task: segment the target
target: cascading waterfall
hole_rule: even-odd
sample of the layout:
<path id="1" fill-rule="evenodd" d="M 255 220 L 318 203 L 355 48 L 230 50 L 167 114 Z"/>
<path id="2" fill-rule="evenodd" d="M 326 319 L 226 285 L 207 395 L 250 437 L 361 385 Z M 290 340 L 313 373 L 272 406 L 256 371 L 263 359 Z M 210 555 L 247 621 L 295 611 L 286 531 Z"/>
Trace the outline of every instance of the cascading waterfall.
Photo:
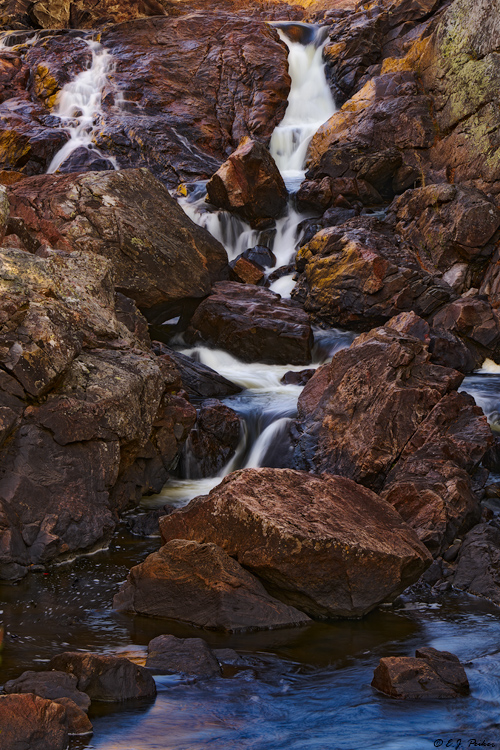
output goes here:
<path id="1" fill-rule="evenodd" d="M 90 67 L 77 75 L 74 80 L 65 85 L 59 93 L 58 102 L 54 114 L 60 118 L 63 126 L 70 136 L 69 141 L 55 154 L 47 171 L 48 174 L 55 173 L 74 151 L 80 147 L 91 148 L 94 153 L 108 160 L 117 169 L 117 164 L 114 158 L 105 155 L 93 144 L 93 137 L 97 122 L 102 114 L 101 100 L 103 91 L 108 79 L 108 74 L 112 68 L 113 62 L 113 57 L 99 42 L 92 40 L 85 40 L 92 52 L 92 59 Z"/>

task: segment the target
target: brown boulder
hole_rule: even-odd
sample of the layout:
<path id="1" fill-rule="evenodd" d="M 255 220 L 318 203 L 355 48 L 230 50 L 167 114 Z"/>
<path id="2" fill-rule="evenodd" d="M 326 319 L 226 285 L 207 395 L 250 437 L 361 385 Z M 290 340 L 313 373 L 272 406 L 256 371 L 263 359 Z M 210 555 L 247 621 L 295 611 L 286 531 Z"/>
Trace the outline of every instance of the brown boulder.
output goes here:
<path id="1" fill-rule="evenodd" d="M 49 668 L 70 673 L 76 676 L 78 680 L 78 689 L 86 693 L 93 700 L 109 702 L 118 702 L 132 699 L 152 697 L 156 696 L 156 688 L 155 683 L 150 673 L 146 668 L 136 665 L 127 658 L 102 655 L 85 652 L 65 652 L 52 658 L 49 664 Z"/>
<path id="2" fill-rule="evenodd" d="M 297 607 L 315 617 L 360 617 L 382 602 L 393 599 L 413 581 L 417 580 L 430 561 L 427 551 L 390 505 L 370 491 L 345 478 L 325 475 L 319 477 L 287 469 L 249 469 L 234 472 L 207 496 L 194 499 L 187 507 L 161 519 L 160 526 L 163 540 L 168 543 L 177 538 L 193 539 L 201 543 L 214 542 L 264 581 L 269 592 L 287 604 Z"/>
<path id="3" fill-rule="evenodd" d="M 204 640 L 200 638 L 189 638 L 183 639 L 170 635 L 160 635 L 148 643 L 148 654 L 145 666 L 155 674 L 181 673 L 203 677 L 221 676 L 221 670 L 217 659 Z"/>
<path id="4" fill-rule="evenodd" d="M 246 137 L 242 141 L 238 147 L 207 183 L 207 200 L 218 208 L 236 213 L 253 226 L 260 226 L 268 220 L 276 219 L 283 215 L 287 202 L 287 191 L 282 177 L 268 150 L 259 142 Z"/>
<path id="5" fill-rule="evenodd" d="M 433 360 L 440 363 L 454 366 L 464 372 L 470 372 L 479 367 L 487 356 L 495 360 L 500 356 L 500 314 L 486 299 L 469 293 L 459 299 L 454 301 L 440 309 L 431 319 L 434 339 L 433 349 Z M 462 355 L 458 349 L 466 349 L 466 360 L 462 361 Z"/>
<path id="6" fill-rule="evenodd" d="M 460 589 L 476 596 L 481 596 L 500 606 L 500 531 L 496 522 L 481 524 L 473 528 L 465 537 L 459 552 L 455 574 L 452 580 L 454 587 Z"/>
<path id="7" fill-rule="evenodd" d="M 26 748 L 33 750 L 66 750 L 68 746 L 68 727 L 67 712 L 64 706 L 52 701 L 30 694 L 0 695 L 0 730 L 2 741 L 2 750 L 22 750 Z"/>
<path id="8" fill-rule="evenodd" d="M 193 344 L 207 344 L 213 347 L 224 349 L 242 361 L 251 362 L 259 361 L 271 364 L 285 364 L 308 365 L 311 360 L 312 333 L 307 314 L 293 302 L 281 299 L 280 295 L 269 290 L 232 282 L 221 282 L 214 285 L 213 294 L 200 304 L 191 320 L 190 325 L 185 335 L 187 340 Z"/>
<path id="9" fill-rule="evenodd" d="M 453 290 L 435 274 L 431 274 L 421 263 L 417 254 L 399 240 L 385 223 L 363 217 L 332 227 L 321 230 L 298 251 L 297 266 L 302 272 L 292 297 L 303 300 L 304 307 L 314 320 L 326 324 L 368 329 L 374 325 L 382 324 L 404 310 L 412 310 L 420 315 L 428 316 L 453 296 Z"/>
<path id="10" fill-rule="evenodd" d="M 118 291 L 135 300 L 139 307 L 169 306 L 188 298 L 201 298 L 209 293 L 212 282 L 223 275 L 227 266 L 227 256 L 223 247 L 205 230 L 193 224 L 164 187 L 146 170 L 127 170 L 119 172 L 96 172 L 79 175 L 46 175 L 21 182 L 10 189 L 11 216 L 20 218 L 35 243 L 47 243 L 66 251 L 73 248 L 107 257 L 112 263 Z"/>
<path id="11" fill-rule="evenodd" d="M 469 683 L 464 669 L 458 658 L 449 652 L 439 651 L 433 648 L 426 647 L 416 650 L 416 658 L 408 657 L 392 657 L 382 658 L 374 673 L 372 684 L 374 688 L 394 698 L 408 700 L 439 699 L 456 698 L 469 692 Z"/>
<path id="12" fill-rule="evenodd" d="M 65 698 L 71 699 L 80 709 L 87 711 L 90 705 L 90 699 L 87 694 L 78 690 L 77 685 L 78 681 L 75 676 L 64 672 L 53 671 L 47 672 L 39 672 L 27 671 L 22 674 L 17 679 L 9 681 L 4 685 L 4 692 L 8 694 L 15 693 L 31 693 L 47 699 L 54 700 Z"/>
<path id="13" fill-rule="evenodd" d="M 127 581 L 114 599 L 113 605 L 115 609 L 177 620 L 205 628 L 236 632 L 297 626 L 309 622 L 307 615 L 271 597 L 260 582 L 215 544 L 200 544 L 182 539 L 172 539 L 157 552 L 149 555 L 143 563 L 131 569 Z"/>
<path id="14" fill-rule="evenodd" d="M 57 703 L 65 708 L 68 728 L 68 734 L 73 736 L 88 735 L 93 733 L 93 726 L 88 716 L 74 701 L 67 697 L 64 697 L 53 700 Z"/>
<path id="15" fill-rule="evenodd" d="M 182 461 L 183 469 L 183 475 L 192 479 L 216 476 L 234 455 L 241 439 L 242 427 L 239 416 L 232 409 L 215 399 L 208 399 L 202 405 L 197 414 L 197 420 L 184 445 Z"/>

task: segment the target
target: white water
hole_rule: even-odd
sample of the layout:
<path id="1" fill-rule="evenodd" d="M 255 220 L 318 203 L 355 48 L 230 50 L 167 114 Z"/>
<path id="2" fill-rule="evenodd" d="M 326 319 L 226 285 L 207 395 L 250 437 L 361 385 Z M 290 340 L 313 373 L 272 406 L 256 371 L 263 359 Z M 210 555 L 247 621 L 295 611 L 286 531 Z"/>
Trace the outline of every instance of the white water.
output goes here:
<path id="1" fill-rule="evenodd" d="M 318 46 L 314 43 L 306 45 L 290 41 L 279 28 L 278 33 L 289 49 L 288 59 L 291 84 L 285 116 L 274 132 L 270 144 L 270 150 L 290 192 L 296 192 L 304 177 L 304 167 L 308 145 L 315 132 L 336 110 L 332 95 L 326 79 L 323 58 L 323 45 Z M 211 210 L 205 200 L 205 192 L 203 188 L 194 195 L 182 198 L 178 201 L 189 217 L 196 223 L 208 230 L 226 249 L 230 262 L 247 249 L 260 244 L 270 247 L 276 257 L 276 268 L 288 265 L 293 261 L 297 246 L 301 239 L 299 225 L 307 216 L 290 207 L 286 216 L 276 222 L 276 234 L 270 241 L 265 234 L 251 228 L 248 224 L 228 212 Z M 285 297 L 289 298 L 294 285 L 293 274 L 276 280 L 270 288 Z"/>
<path id="2" fill-rule="evenodd" d="M 70 139 L 54 157 L 46 173 L 55 173 L 71 154 L 79 147 L 92 148 L 95 153 L 105 158 L 118 168 L 114 158 L 106 156 L 95 147 L 93 141 L 93 136 L 102 114 L 102 94 L 108 79 L 108 74 L 112 68 L 113 62 L 113 56 L 98 42 L 90 40 L 85 40 L 92 52 L 92 61 L 90 67 L 77 75 L 74 80 L 65 85 L 59 94 L 57 104 L 53 114 L 60 118 L 63 126 L 70 135 Z"/>

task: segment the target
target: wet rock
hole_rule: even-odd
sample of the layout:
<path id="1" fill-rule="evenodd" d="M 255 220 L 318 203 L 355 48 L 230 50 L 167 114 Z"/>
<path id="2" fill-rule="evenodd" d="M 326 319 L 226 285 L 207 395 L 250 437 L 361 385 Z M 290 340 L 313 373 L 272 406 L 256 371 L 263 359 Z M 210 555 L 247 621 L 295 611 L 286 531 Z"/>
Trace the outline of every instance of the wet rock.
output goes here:
<path id="1" fill-rule="evenodd" d="M 155 674 L 181 673 L 203 677 L 221 676 L 221 670 L 216 657 L 203 639 L 199 638 L 189 638 L 183 639 L 170 635 L 160 635 L 148 643 L 148 655 L 145 666 Z"/>
<path id="2" fill-rule="evenodd" d="M 79 38 L 72 34 L 56 34 L 50 36 L 42 37 L 27 49 L 24 61 L 31 71 L 28 86 L 29 92 L 48 108 L 54 108 L 60 90 L 80 73 L 91 66 L 92 56 L 91 49 L 84 39 Z"/>
<path id="3" fill-rule="evenodd" d="M 452 289 L 435 274 L 429 273 L 422 265 L 417 256 L 394 235 L 388 226 L 375 219 L 366 219 L 362 217 L 337 227 L 322 229 L 307 244 L 300 248 L 297 257 L 297 267 L 302 273 L 292 296 L 303 300 L 305 310 L 311 314 L 314 320 L 330 325 L 367 328 L 383 323 L 404 310 L 412 310 L 420 315 L 428 316 L 453 296 Z"/>
<path id="4" fill-rule="evenodd" d="M 127 521 L 127 526 L 132 534 L 142 537 L 159 536 L 159 519 L 168 512 L 165 508 L 154 510 L 135 516 Z"/>
<path id="5" fill-rule="evenodd" d="M 66 652 L 50 659 L 49 668 L 67 672 L 76 676 L 78 680 L 78 689 L 86 693 L 93 700 L 109 702 L 119 702 L 131 699 L 154 697 L 156 693 L 155 683 L 149 671 L 145 668 L 137 665 L 123 657 L 108 656 L 84 652 Z"/>
<path id="6" fill-rule="evenodd" d="M 333 199 L 332 182 L 330 177 L 326 176 L 321 180 L 304 180 L 300 186 L 296 196 L 297 203 L 301 211 L 310 209 L 319 210 L 326 210 L 331 204 Z"/>
<path id="7" fill-rule="evenodd" d="M 434 347 L 434 358 L 438 353 L 442 360 L 454 358 L 457 362 L 457 354 L 452 346 L 448 356 L 448 351 L 442 345 L 443 333 L 451 334 L 457 342 L 466 348 L 469 353 L 467 364 L 470 371 L 480 366 L 486 357 L 498 358 L 500 347 L 500 316 L 497 310 L 486 300 L 477 296 L 467 296 L 450 303 L 437 312 L 431 319 L 434 335 L 438 339 Z"/>
<path id="8" fill-rule="evenodd" d="M 257 13 L 239 18 L 221 8 L 216 14 L 206 9 L 185 14 L 181 18 L 163 17 L 129 21 L 110 28 L 103 34 L 102 41 L 115 58 L 115 66 L 110 75 L 109 97 L 104 97 L 105 121 L 96 136 L 97 145 L 106 153 L 117 157 L 120 167 L 146 166 L 169 187 L 175 188 L 181 182 L 211 177 L 246 135 L 267 144 L 275 127 L 284 115 L 290 82 L 287 70 L 287 50 L 274 30 Z M 126 92 L 126 104 L 118 110 L 115 105 L 116 90 Z"/>
<path id="9" fill-rule="evenodd" d="M 428 553 L 393 508 L 370 491 L 345 478 L 326 476 L 319 477 L 287 469 L 248 469 L 234 472 L 207 496 L 195 499 L 184 509 L 175 512 L 160 522 L 162 537 L 168 547 L 176 537 L 190 539 L 202 544 L 211 542 L 218 545 L 264 581 L 268 591 L 285 603 L 297 607 L 315 617 L 360 617 L 382 602 L 394 598 L 409 584 L 418 579 L 430 561 Z"/>
<path id="10" fill-rule="evenodd" d="M 185 444 L 183 456 L 183 474 L 194 479 L 206 477 L 217 476 L 223 468 L 235 454 L 241 439 L 242 427 L 239 416 L 232 409 L 215 399 L 207 399 L 198 411 L 196 424 L 190 433 Z"/>
<path id="11" fill-rule="evenodd" d="M 261 267 L 249 260 L 243 257 L 240 257 L 230 263 L 230 279 L 241 283 L 258 285 L 263 283 L 265 278 L 265 273 Z"/>
<path id="12" fill-rule="evenodd" d="M 112 261 L 117 290 L 135 301 L 140 308 L 150 308 L 178 303 L 187 298 L 201 298 L 209 293 L 212 281 L 221 277 L 227 266 L 227 256 L 224 248 L 205 231 L 191 222 L 165 188 L 146 170 L 127 170 L 119 172 L 95 172 L 79 175 L 46 175 L 14 185 L 10 192 L 11 215 L 21 217 L 34 240 L 63 250 L 76 249 L 105 256 Z"/>
<path id="13" fill-rule="evenodd" d="M 214 654 L 218 661 L 220 665 L 224 666 L 229 665 L 235 665 L 237 666 L 242 665 L 245 663 L 243 658 L 234 650 L 230 648 L 221 648 L 219 649 L 212 649 L 212 653 Z"/>
<path id="14" fill-rule="evenodd" d="M 285 385 L 295 385 L 302 386 L 306 384 L 315 373 L 315 369 L 305 369 L 307 370 L 295 371 L 289 371 L 281 378 L 280 382 Z"/>
<path id="15" fill-rule="evenodd" d="M 218 208 L 236 213 L 253 226 L 260 226 L 268 220 L 276 219 L 283 215 L 287 202 L 287 191 L 282 177 L 268 150 L 259 142 L 246 137 L 227 160 L 207 183 L 207 200 Z"/>
<path id="16" fill-rule="evenodd" d="M 326 176 L 333 178 L 356 178 L 367 182 L 384 198 L 390 199 L 394 194 L 394 178 L 402 166 L 415 160 L 414 151 L 429 148 L 434 144 L 435 130 L 431 112 L 431 99 L 419 93 L 415 76 L 410 70 L 383 75 L 373 78 L 318 130 L 313 137 L 308 151 L 306 176 L 308 180 L 320 180 Z"/>
<path id="17" fill-rule="evenodd" d="M 456 274 L 457 264 L 489 257 L 493 252 L 495 243 L 491 241 L 500 225 L 500 211 L 492 200 L 479 190 L 461 185 L 440 184 L 428 186 L 408 191 L 394 201 L 390 210 L 396 215 L 396 230 L 403 239 L 420 254 L 423 264 L 444 273 L 444 279 L 459 292 L 465 291 L 463 276 Z"/>
<path id="18" fill-rule="evenodd" d="M 90 699 L 87 694 L 77 689 L 78 680 L 74 675 L 59 671 L 41 672 L 26 671 L 21 676 L 14 680 L 8 681 L 4 686 L 4 692 L 8 694 L 15 693 L 31 693 L 47 699 L 54 700 L 62 698 L 69 698 L 82 710 L 87 711 L 90 705 Z"/>
<path id="19" fill-rule="evenodd" d="M 157 552 L 149 555 L 143 563 L 131 569 L 127 581 L 114 599 L 113 605 L 115 609 L 177 620 L 201 627 L 236 632 L 297 626 L 309 622 L 307 615 L 271 597 L 260 582 L 215 544 L 199 544 L 181 539 L 172 539 Z"/>
<path id="20" fill-rule="evenodd" d="M 263 268 L 273 268 L 276 264 L 276 257 L 272 251 L 267 247 L 258 245 L 252 248 L 248 248 L 240 256 Z"/>
<path id="21" fill-rule="evenodd" d="M 65 707 L 55 702 L 30 694 L 0 695 L 0 727 L 2 739 L 2 750 L 19 750 L 24 747 L 33 750 L 65 750 L 68 746 L 68 721 Z"/>
<path id="22" fill-rule="evenodd" d="M 297 306 L 269 290 L 231 282 L 221 282 L 214 285 L 213 292 L 196 310 L 186 334 L 186 339 L 193 344 L 202 343 L 226 350 L 241 361 L 252 362 L 258 361 L 273 364 L 288 364 L 307 365 L 311 360 L 311 346 L 312 334 L 307 315 Z"/>
<path id="23" fill-rule="evenodd" d="M 409 657 L 392 657 L 382 658 L 374 673 L 372 684 L 374 688 L 394 698 L 407 700 L 440 699 L 455 698 L 469 693 L 469 683 L 464 669 L 458 658 L 449 652 L 441 651 L 428 647 L 417 649 L 415 658 Z"/>
<path id="24" fill-rule="evenodd" d="M 417 337 L 408 333 L 408 319 L 395 318 L 385 326 L 358 337 L 351 347 L 334 355 L 332 363 L 319 369 L 306 386 L 299 399 L 295 455 L 295 466 L 309 470 L 347 476 L 382 493 L 435 554 L 447 547 L 458 534 L 479 521 L 480 510 L 472 485 L 472 476 L 492 442 L 491 431 L 481 410 L 468 395 L 456 393 L 463 377 L 456 371 L 433 364 L 428 349 L 428 333 L 415 324 L 409 328 Z"/>
<path id="25" fill-rule="evenodd" d="M 176 364 L 181 375 L 183 388 L 188 394 L 191 400 L 198 401 L 210 398 L 223 398 L 241 392 L 241 388 L 207 366 L 202 364 L 194 359 L 169 348 L 158 342 L 153 342 L 153 348 L 156 353 L 167 353 Z"/>
<path id="26" fill-rule="evenodd" d="M 93 733 L 93 726 L 88 716 L 74 701 L 67 697 L 64 697 L 53 700 L 57 703 L 65 708 L 68 728 L 68 734 L 75 736 L 88 735 Z"/>
<path id="27" fill-rule="evenodd" d="M 465 591 L 474 595 L 483 597 L 492 601 L 500 606 L 500 531 L 496 523 L 480 523 L 466 535 L 459 552 L 456 570 L 453 580 L 454 587 Z"/>
<path id="28" fill-rule="evenodd" d="M 78 173 L 96 171 L 109 171 L 114 169 L 113 163 L 104 157 L 95 149 L 84 147 L 79 147 L 73 151 L 57 170 L 57 174 Z"/>

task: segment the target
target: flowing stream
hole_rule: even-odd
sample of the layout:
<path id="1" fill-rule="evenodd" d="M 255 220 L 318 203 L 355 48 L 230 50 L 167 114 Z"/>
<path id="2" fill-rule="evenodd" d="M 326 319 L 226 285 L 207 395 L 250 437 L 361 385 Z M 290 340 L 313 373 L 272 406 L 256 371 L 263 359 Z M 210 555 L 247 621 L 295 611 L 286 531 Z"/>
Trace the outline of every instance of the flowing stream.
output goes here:
<path id="1" fill-rule="evenodd" d="M 71 749 L 118 750 L 357 750 L 427 750 L 434 747 L 500 746 L 500 623 L 496 606 L 453 591 L 434 596 L 426 591 L 402 596 L 392 607 L 382 607 L 359 621 L 313 623 L 303 628 L 239 635 L 203 632 L 203 637 L 212 647 L 232 647 L 244 654 L 245 668 L 224 679 L 187 681 L 179 676 L 157 677 L 157 701 L 129 702 L 120 706 L 94 703 L 91 709 L 95 737 L 75 740 Z M 18 676 L 22 670 L 41 667 L 57 652 L 76 649 L 125 654 L 143 660 L 148 641 L 163 632 L 183 637 L 200 637 L 198 629 L 163 620 L 119 614 L 110 609 L 112 598 L 131 567 L 158 548 L 158 538 L 139 539 L 129 534 L 126 517 L 108 549 L 31 575 L 15 585 L 0 583 L 0 613 L 6 628 L 2 681 Z M 242 466 L 279 465 L 286 450 L 287 425 L 294 415 L 300 387 L 280 383 L 285 372 L 302 368 L 240 363 L 225 352 L 199 347 L 184 351 L 243 387 L 243 392 L 224 401 L 239 413 L 243 426 L 239 451 L 219 476 L 201 480 L 180 479 L 169 483 L 157 497 L 144 499 L 144 507 L 179 505 L 217 485 L 223 474 Z M 303 162 L 308 143 L 316 128 L 335 110 L 323 71 L 321 38 L 313 33 L 309 44 L 287 41 L 292 81 L 289 110 L 273 137 L 271 148 L 291 191 L 303 177 Z M 411 655 L 421 645 L 452 651 L 465 662 L 472 690 L 470 697 L 453 701 L 415 704 L 395 701 L 376 694 L 369 684 L 381 656 Z M 95 46 L 92 66 L 64 90 L 58 107 L 61 118 L 71 118 L 71 145 L 89 144 L 95 118 L 99 116 L 100 96 L 110 61 L 105 51 Z M 186 212 L 225 244 L 231 259 L 263 239 L 244 223 L 224 213 L 211 211 L 205 204 L 203 184 L 181 201 Z M 493 423 L 500 412 L 500 373 L 489 365 L 463 384 L 487 410 Z M 293 256 L 299 236 L 300 215 L 292 209 L 278 224 L 272 247 L 280 265 L 286 265 Z M 352 333 L 315 331 L 314 367 L 353 340 Z"/>

